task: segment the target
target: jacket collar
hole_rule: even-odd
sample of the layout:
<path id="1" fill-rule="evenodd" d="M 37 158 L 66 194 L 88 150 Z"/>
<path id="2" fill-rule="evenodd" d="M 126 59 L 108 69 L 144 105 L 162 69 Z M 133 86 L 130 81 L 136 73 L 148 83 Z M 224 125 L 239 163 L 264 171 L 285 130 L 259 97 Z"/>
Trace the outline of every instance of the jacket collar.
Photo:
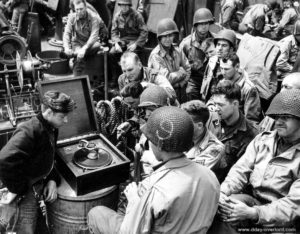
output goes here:
<path id="1" fill-rule="evenodd" d="M 174 159 L 172 159 L 166 162 L 163 162 L 159 164 L 155 167 L 153 168 L 155 171 L 156 172 L 178 168 L 184 167 L 192 163 L 192 161 L 187 158 L 185 154 L 182 154 L 182 156 Z"/>
<path id="2" fill-rule="evenodd" d="M 263 140 L 263 144 L 267 147 L 269 148 L 270 152 L 274 152 L 274 153 L 275 155 L 278 143 L 278 142 L 280 138 L 279 138 L 277 130 L 276 130 L 269 132 L 269 134 L 264 136 Z M 273 158 L 277 158 L 279 157 L 291 160 L 294 158 L 296 151 L 300 151 L 300 143 L 297 143 L 297 144 L 291 147 L 284 152 Z M 274 149 L 274 151 L 270 148 L 271 147 L 275 148 Z"/>

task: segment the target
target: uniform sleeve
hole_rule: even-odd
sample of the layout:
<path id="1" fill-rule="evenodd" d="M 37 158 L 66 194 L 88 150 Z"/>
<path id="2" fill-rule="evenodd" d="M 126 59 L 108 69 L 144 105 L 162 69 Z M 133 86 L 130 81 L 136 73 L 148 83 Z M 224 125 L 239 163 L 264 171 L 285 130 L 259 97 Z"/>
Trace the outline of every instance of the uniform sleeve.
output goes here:
<path id="1" fill-rule="evenodd" d="M 292 16 L 290 11 L 284 11 L 284 12 L 278 26 L 280 28 L 284 28 L 286 24 L 288 24 L 291 18 L 291 16 Z"/>
<path id="2" fill-rule="evenodd" d="M 100 41 L 103 42 L 107 42 L 108 38 L 108 30 L 104 22 L 102 21 L 104 20 L 100 20 L 99 25 L 99 33 Z"/>
<path id="3" fill-rule="evenodd" d="M 184 77 L 185 82 L 186 82 L 190 79 L 191 73 L 191 66 L 186 56 L 183 51 L 179 49 L 180 50 L 181 64 L 181 68 L 182 66 L 183 70 L 179 70 L 182 72 L 182 76 Z"/>
<path id="4" fill-rule="evenodd" d="M 159 71 L 159 73 L 167 78 L 172 85 L 175 83 L 177 83 L 173 81 L 175 80 L 170 80 L 169 77 L 170 72 L 169 71 L 165 63 L 165 62 L 162 57 L 155 53 L 151 53 L 148 60 L 148 67 Z"/>
<path id="5" fill-rule="evenodd" d="M 256 157 L 257 151 L 256 141 L 259 139 L 260 135 L 255 138 L 255 139 L 251 141 L 246 150 L 244 154 L 236 163 L 230 170 L 227 176 L 224 181 L 221 185 L 221 192 L 222 192 L 228 196 L 241 192 L 248 183 L 249 178 L 252 171 L 253 171 Z"/>
<path id="6" fill-rule="evenodd" d="M 174 98 L 176 98 L 176 95 L 175 91 L 172 86 L 168 79 L 166 77 L 162 75 L 158 74 L 155 78 L 154 83 L 159 86 L 165 89 L 169 96 L 169 97 Z"/>
<path id="7" fill-rule="evenodd" d="M 34 136 L 33 131 L 29 128 L 24 125 L 17 128 L 17 129 L 12 137 L 9 141 L 3 148 L 0 153 L 0 177 L 3 183 L 8 189 L 10 192 L 22 195 L 26 192 L 29 178 L 27 178 L 24 169 L 30 161 L 30 155 L 33 151 L 34 147 Z"/>
<path id="8" fill-rule="evenodd" d="M 135 234 L 137 233 L 142 234 L 148 234 L 152 233 L 152 228 L 154 221 L 160 225 L 164 224 L 166 220 L 167 212 L 164 207 L 165 201 L 164 203 L 164 198 L 162 194 L 153 187 L 150 191 L 148 191 L 142 196 L 140 201 L 127 208 L 125 216 L 123 222 L 121 226 L 120 233 Z"/>
<path id="9" fill-rule="evenodd" d="M 254 87 L 250 89 L 245 98 L 244 109 L 245 117 L 250 120 L 256 123 L 258 123 L 260 119 L 261 107 L 261 105 L 259 95 L 257 89 Z"/>
<path id="10" fill-rule="evenodd" d="M 223 12 L 222 15 L 222 25 L 227 28 L 231 27 L 230 26 L 230 22 L 233 14 L 235 10 L 233 7 L 229 6 L 225 6 L 223 10 L 221 11 Z"/>
<path id="11" fill-rule="evenodd" d="M 84 46 L 88 49 L 88 48 L 92 47 L 93 44 L 98 40 L 100 24 L 100 19 L 99 17 L 95 15 L 96 16 L 92 16 L 91 32 L 90 36 L 88 40 Z"/>
<path id="12" fill-rule="evenodd" d="M 116 14 L 112 21 L 111 36 L 111 40 L 112 38 L 113 43 L 116 43 L 120 41 L 120 39 L 118 27 L 118 21 L 117 23 L 118 18 L 118 14 Z"/>
<path id="13" fill-rule="evenodd" d="M 137 13 L 137 17 L 136 17 L 138 28 L 140 33 L 138 39 L 137 37 L 136 43 L 139 47 L 143 47 L 145 44 L 148 38 L 148 30 L 146 25 L 142 16 L 138 11 Z"/>
<path id="14" fill-rule="evenodd" d="M 288 63 L 291 46 L 291 42 L 286 40 L 282 41 L 281 40 L 279 44 L 280 46 L 280 51 L 281 53 L 278 58 L 276 64 L 277 70 L 284 72 L 291 72 L 291 71 L 293 67 L 292 65 Z"/>
<path id="15" fill-rule="evenodd" d="M 71 43 L 73 27 L 74 15 L 70 13 L 68 16 L 67 24 L 66 25 L 64 30 L 63 39 L 63 46 L 65 50 L 69 49 L 70 51 L 72 46 Z"/>
<path id="16" fill-rule="evenodd" d="M 255 206 L 255 207 L 258 212 L 259 219 L 258 222 L 260 224 L 271 224 L 275 225 L 287 223 L 291 222 L 296 220 L 296 218 L 300 217 L 300 179 L 298 179 L 294 181 L 294 182 L 291 186 L 289 192 L 286 196 L 282 198 L 265 205 L 261 206 Z"/>
<path id="17" fill-rule="evenodd" d="M 193 156 L 194 157 L 193 161 L 195 161 L 195 162 L 205 166 L 212 170 L 218 169 L 220 162 L 221 158 L 223 158 L 225 154 L 225 149 L 224 145 L 211 144 L 211 145 L 207 147 L 204 151 L 200 152 L 195 152 Z M 188 158 L 189 156 L 190 150 L 187 154 Z"/>

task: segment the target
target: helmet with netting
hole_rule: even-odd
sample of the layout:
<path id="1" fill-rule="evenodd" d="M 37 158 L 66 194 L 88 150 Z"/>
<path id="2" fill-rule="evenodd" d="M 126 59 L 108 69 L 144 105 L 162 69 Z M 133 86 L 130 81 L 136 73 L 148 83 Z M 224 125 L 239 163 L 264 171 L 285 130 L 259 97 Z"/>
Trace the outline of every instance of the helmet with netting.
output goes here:
<path id="1" fill-rule="evenodd" d="M 300 118 L 300 90 L 294 89 L 290 89 L 292 90 L 283 91 L 277 94 L 272 101 L 266 113 L 268 115 L 272 117 L 272 116 L 281 115 L 291 115 L 295 117 Z"/>
<path id="2" fill-rule="evenodd" d="M 149 140 L 151 142 L 160 149 L 167 152 L 183 152 L 189 150 L 192 145 L 193 134 L 194 128 L 192 120 L 188 113 L 181 109 L 177 107 L 170 106 L 166 106 L 157 109 L 151 114 L 146 124 L 142 126 L 141 130 Z"/>

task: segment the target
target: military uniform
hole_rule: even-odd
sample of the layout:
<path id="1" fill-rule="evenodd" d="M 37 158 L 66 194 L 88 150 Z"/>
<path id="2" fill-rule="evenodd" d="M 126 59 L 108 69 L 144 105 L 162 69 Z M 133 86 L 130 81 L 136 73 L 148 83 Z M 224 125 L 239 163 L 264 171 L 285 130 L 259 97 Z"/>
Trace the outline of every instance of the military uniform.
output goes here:
<path id="1" fill-rule="evenodd" d="M 184 102 L 186 99 L 185 94 L 186 90 L 186 85 L 190 77 L 191 71 L 191 67 L 188 60 L 182 50 L 178 47 L 172 46 L 170 50 L 170 54 L 159 44 L 154 48 L 149 57 L 148 63 L 148 67 L 153 68 L 160 71 L 159 72 L 167 78 L 174 88 L 176 92 L 177 97 L 180 103 Z M 176 74 L 175 78 L 170 76 L 171 72 Z"/>
<path id="2" fill-rule="evenodd" d="M 147 26 L 144 22 L 142 15 L 138 12 L 130 8 L 128 12 L 124 13 L 120 12 L 116 14 L 112 22 L 111 37 L 113 43 L 115 43 L 120 42 L 125 44 L 126 45 L 131 45 L 132 43 L 136 43 L 138 47 L 142 48 L 145 44 L 147 40 L 148 36 Z"/>
<path id="3" fill-rule="evenodd" d="M 71 50 L 75 52 L 84 46 L 88 49 L 87 50 L 86 55 L 95 54 L 100 48 L 100 44 L 98 40 L 99 35 L 99 31 L 103 38 L 107 37 L 108 32 L 104 23 L 99 16 L 89 9 L 88 9 L 85 17 L 81 19 L 77 17 L 76 13 L 71 13 L 68 15 L 68 19 L 67 23 L 65 27 L 63 38 L 63 45 L 65 49 Z M 85 62 L 84 58 L 79 60 L 75 60 L 74 67 L 74 75 L 80 75 L 84 70 L 85 66 Z"/>
<path id="4" fill-rule="evenodd" d="M 282 17 L 280 21 L 277 29 L 277 33 L 281 35 L 281 34 L 286 36 L 291 34 L 293 33 L 294 25 L 297 20 L 298 16 L 296 10 L 292 7 L 285 9 L 283 13 Z"/>
<path id="5" fill-rule="evenodd" d="M 225 145 L 225 156 L 226 168 L 223 168 L 217 172 L 217 175 L 220 180 L 224 179 L 228 171 L 231 167 L 244 153 L 248 145 L 253 138 L 258 134 L 258 130 L 256 126 L 250 121 L 246 119 L 244 115 L 240 111 L 240 116 L 238 121 L 232 126 L 227 126 L 224 121 L 218 122 L 212 121 L 209 127 L 216 135 L 219 140 Z"/>
<path id="6" fill-rule="evenodd" d="M 222 164 L 222 160 L 225 155 L 225 147 L 222 142 L 220 142 L 217 138 L 212 132 L 207 129 L 206 130 L 203 137 L 195 143 L 193 148 L 192 148 L 186 153 L 187 157 L 196 162 L 209 168 L 214 171 L 219 168 L 223 166 Z"/>
<path id="7" fill-rule="evenodd" d="M 216 55 L 209 59 L 207 66 L 205 70 L 204 76 L 200 92 L 201 94 L 201 99 L 206 102 L 207 101 L 209 100 L 212 94 L 211 92 L 214 87 L 216 87 L 219 82 L 223 77 L 223 76 L 220 69 L 220 64 L 219 57 Z"/>
<path id="8" fill-rule="evenodd" d="M 239 24 L 239 20 L 237 16 L 237 7 L 236 0 L 224 0 L 223 4 L 221 7 L 221 24 L 223 27 L 237 31 L 238 29 Z"/>
<path id="9" fill-rule="evenodd" d="M 180 42 L 180 47 L 188 59 L 189 62 L 191 66 L 191 76 L 188 82 L 186 91 L 188 99 L 188 100 L 199 99 L 201 98 L 200 91 L 201 86 L 205 68 L 207 63 L 207 58 L 206 60 L 205 55 L 201 48 L 201 43 L 204 41 L 199 38 L 199 37 L 196 32 L 193 32 L 192 34 L 183 39 L 181 43 Z M 212 35 L 209 31 L 206 38 L 212 38 Z"/>
<path id="10" fill-rule="evenodd" d="M 279 41 L 279 45 L 281 53 L 278 58 L 276 64 L 277 72 L 279 76 L 280 79 L 282 79 L 292 71 L 294 63 L 295 63 L 298 53 L 299 55 L 300 48 L 297 44 L 294 35 L 291 35 L 286 37 Z"/>
<path id="11" fill-rule="evenodd" d="M 175 98 L 176 98 L 176 94 L 172 86 L 168 80 L 164 76 L 160 75 L 158 71 L 157 70 L 146 67 L 143 67 L 141 70 L 140 77 L 139 81 L 142 83 L 145 82 L 157 85 L 165 89 L 169 96 Z M 126 76 L 125 74 L 122 74 L 119 78 L 118 80 L 119 90 L 122 90 L 124 86 L 130 83 L 130 81 Z"/>
<path id="12" fill-rule="evenodd" d="M 263 205 L 254 207 L 258 213 L 259 218 L 257 224 L 262 224 L 286 226 L 295 222 L 297 218 L 300 218 L 300 173 L 300 143 L 295 144 L 282 153 L 278 153 L 278 149 L 280 142 L 280 138 L 275 130 L 271 132 L 264 132 L 257 136 L 249 145 L 245 153 L 232 168 L 221 186 L 221 191 L 227 195 L 239 193 L 247 186 L 249 182 L 252 187 L 254 197 L 259 201 L 263 201 Z"/>
<path id="13" fill-rule="evenodd" d="M 266 19 L 266 15 L 268 7 L 264 4 L 256 4 L 251 6 L 249 10 L 245 15 L 240 25 L 239 26 L 239 31 L 242 33 L 249 32 L 254 36 L 258 35 L 262 33 L 265 25 Z"/>

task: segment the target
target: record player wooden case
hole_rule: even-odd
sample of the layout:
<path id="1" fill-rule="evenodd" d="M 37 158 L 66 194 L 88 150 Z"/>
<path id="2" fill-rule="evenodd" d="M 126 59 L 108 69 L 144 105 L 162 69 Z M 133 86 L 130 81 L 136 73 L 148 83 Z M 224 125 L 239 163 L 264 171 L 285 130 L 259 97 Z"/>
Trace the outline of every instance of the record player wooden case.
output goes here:
<path id="1" fill-rule="evenodd" d="M 87 76 L 79 76 L 81 77 L 57 79 L 49 81 L 43 81 L 39 83 L 39 87 L 41 96 L 47 91 L 51 90 L 55 90 L 63 92 L 69 95 L 75 100 L 77 108 L 70 114 L 68 124 L 60 128 L 58 138 L 56 164 L 58 170 L 74 190 L 77 195 L 81 195 L 123 182 L 129 178 L 129 167 L 130 161 L 113 145 L 103 135 L 99 133 L 93 102 L 91 97 L 89 80 Z M 95 152 L 98 153 L 95 158 Z"/>

